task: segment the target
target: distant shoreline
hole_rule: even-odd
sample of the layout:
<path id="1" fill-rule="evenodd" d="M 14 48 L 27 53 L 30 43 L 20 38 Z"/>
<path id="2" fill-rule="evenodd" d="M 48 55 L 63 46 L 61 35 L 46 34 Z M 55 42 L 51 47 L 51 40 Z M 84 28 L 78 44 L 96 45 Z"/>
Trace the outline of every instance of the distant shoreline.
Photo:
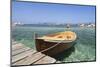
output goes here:
<path id="1" fill-rule="evenodd" d="M 17 25 L 13 27 L 45 27 L 58 28 L 68 28 L 65 26 L 38 26 L 30 25 L 32 26 L 26 25 Z M 96 28 L 94 27 L 85 27 L 73 26 L 69 27 L 72 28 Z"/>

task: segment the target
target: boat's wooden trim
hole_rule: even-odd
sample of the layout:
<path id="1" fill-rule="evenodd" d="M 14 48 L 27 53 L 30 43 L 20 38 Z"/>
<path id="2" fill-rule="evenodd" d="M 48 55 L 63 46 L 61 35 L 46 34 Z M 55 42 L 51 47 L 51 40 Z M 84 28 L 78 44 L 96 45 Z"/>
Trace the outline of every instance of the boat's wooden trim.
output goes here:
<path id="1" fill-rule="evenodd" d="M 55 47 L 44 52 L 43 53 L 47 55 L 52 56 L 57 54 L 73 46 L 73 42 L 69 42 L 71 43 L 61 43 L 59 44 Z M 51 42 L 45 41 L 41 39 L 36 39 L 36 47 L 37 51 L 41 51 L 51 47 L 55 45 L 56 44 L 58 43 L 56 42 Z"/>

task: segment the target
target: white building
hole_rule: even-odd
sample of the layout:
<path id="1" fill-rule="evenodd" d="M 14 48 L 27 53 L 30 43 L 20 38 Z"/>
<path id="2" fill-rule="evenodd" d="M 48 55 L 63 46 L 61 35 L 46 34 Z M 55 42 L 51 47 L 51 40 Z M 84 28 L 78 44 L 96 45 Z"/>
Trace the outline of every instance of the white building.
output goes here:
<path id="1" fill-rule="evenodd" d="M 85 24 L 81 24 L 78 26 L 82 27 L 85 27 Z"/>

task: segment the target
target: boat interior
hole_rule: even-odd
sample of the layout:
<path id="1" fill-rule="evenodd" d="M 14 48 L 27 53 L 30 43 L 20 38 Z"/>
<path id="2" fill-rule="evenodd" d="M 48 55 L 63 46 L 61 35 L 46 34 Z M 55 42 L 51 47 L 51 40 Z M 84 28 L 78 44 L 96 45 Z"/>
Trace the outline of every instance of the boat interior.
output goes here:
<path id="1" fill-rule="evenodd" d="M 48 41 L 52 40 L 56 41 L 54 40 L 59 41 L 63 40 L 68 41 L 74 41 L 75 40 L 77 36 L 76 36 L 75 32 L 69 31 L 66 31 L 62 32 L 53 34 L 45 35 L 45 36 L 38 38 L 41 39 L 42 39 L 46 41 L 48 40 Z"/>

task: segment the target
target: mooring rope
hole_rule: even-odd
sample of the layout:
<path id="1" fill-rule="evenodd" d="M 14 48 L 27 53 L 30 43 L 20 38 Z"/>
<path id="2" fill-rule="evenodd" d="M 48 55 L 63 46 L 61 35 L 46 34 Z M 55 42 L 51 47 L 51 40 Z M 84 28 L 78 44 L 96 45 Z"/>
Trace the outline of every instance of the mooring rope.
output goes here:
<path id="1" fill-rule="evenodd" d="M 41 51 L 38 52 L 44 52 L 51 49 L 55 47 L 64 41 L 66 41 L 64 40 L 66 39 L 62 40 L 56 44 L 52 46 Z"/>
<path id="2" fill-rule="evenodd" d="M 55 44 L 52 46 L 43 50 L 39 51 L 40 52 L 44 52 L 51 49 L 55 47 L 67 39 L 63 39 L 65 40 L 62 40 L 56 44 Z"/>

